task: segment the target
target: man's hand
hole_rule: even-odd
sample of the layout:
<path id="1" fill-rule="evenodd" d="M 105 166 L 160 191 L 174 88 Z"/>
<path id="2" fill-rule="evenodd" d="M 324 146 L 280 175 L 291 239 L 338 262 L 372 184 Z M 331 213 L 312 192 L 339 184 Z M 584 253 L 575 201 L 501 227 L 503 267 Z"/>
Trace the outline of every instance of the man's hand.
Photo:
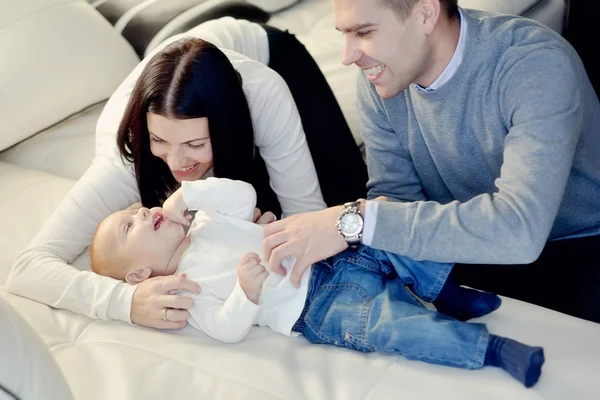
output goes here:
<path id="1" fill-rule="evenodd" d="M 240 260 L 237 271 L 238 273 L 238 279 L 241 287 L 244 291 L 248 299 L 257 305 L 259 297 L 264 282 L 268 278 L 269 274 L 265 267 L 261 263 L 260 257 L 254 253 L 250 252 L 244 254 Z"/>
<path id="2" fill-rule="evenodd" d="M 165 201 L 163 205 L 163 213 L 164 217 L 172 221 L 186 226 L 190 225 L 189 220 L 193 217 L 190 215 L 184 215 L 185 211 L 187 211 L 188 207 L 185 203 L 183 199 L 183 193 L 182 188 L 180 188 L 168 197 Z"/>
<path id="3" fill-rule="evenodd" d="M 334 255 L 347 248 L 347 244 L 337 230 L 335 224 L 343 207 L 337 206 L 320 211 L 295 215 L 267 225 L 263 228 L 265 236 L 263 244 L 263 256 L 269 260 L 269 264 L 272 271 L 284 275 L 286 270 L 280 265 L 284 259 L 294 256 L 297 261 L 292 270 L 290 280 L 295 286 L 299 288 L 301 278 L 304 272 L 311 264 Z"/>

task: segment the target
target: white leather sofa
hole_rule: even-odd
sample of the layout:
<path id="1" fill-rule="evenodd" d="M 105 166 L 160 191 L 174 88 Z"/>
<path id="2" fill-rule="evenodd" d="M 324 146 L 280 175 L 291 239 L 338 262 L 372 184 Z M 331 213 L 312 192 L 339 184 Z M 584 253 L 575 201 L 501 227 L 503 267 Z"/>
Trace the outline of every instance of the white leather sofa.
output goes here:
<path id="1" fill-rule="evenodd" d="M 95 122 L 105 100 L 139 60 L 131 47 L 99 13 L 83 0 L 22 0 L 0 3 L 0 215 L 0 388 L 0 400 L 12 398 L 8 390 L 22 400 L 76 400 L 191 399 L 301 399 L 330 400 L 406 398 L 435 399 L 598 399 L 600 391 L 600 325 L 506 298 L 498 311 L 482 319 L 493 332 L 544 347 L 547 359 L 540 382 L 532 389 L 525 389 L 498 368 L 469 371 L 435 366 L 394 357 L 364 354 L 331 347 L 310 345 L 302 338 L 287 338 L 263 328 L 254 328 L 247 339 L 238 345 L 221 344 L 190 328 L 175 332 L 163 332 L 113 321 L 98 321 L 8 294 L 3 286 L 14 259 L 33 236 L 93 158 Z M 324 70 L 359 140 L 354 113 L 353 71 L 339 65 L 340 37 L 333 29 L 328 0 L 304 0 L 292 8 L 273 16 L 272 23 L 297 33 Z M 461 1 L 461 5 L 515 6 L 502 11 L 522 12 L 521 1 Z M 534 15 L 550 15 L 546 21 L 556 21 L 559 31 L 562 9 L 553 11 L 560 1 L 549 0 Z M 79 268 L 88 268 L 86 253 L 75 262 Z"/>

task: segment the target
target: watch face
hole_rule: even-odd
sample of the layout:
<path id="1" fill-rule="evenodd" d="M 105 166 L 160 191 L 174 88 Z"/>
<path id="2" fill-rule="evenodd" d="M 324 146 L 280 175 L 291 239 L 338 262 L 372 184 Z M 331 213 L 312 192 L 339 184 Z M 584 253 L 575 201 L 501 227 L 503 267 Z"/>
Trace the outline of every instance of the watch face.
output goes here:
<path id="1" fill-rule="evenodd" d="M 363 220 L 360 215 L 351 213 L 350 214 L 346 214 L 341 218 L 340 223 L 340 229 L 342 233 L 346 236 L 354 236 L 359 234 L 362 230 L 363 224 Z"/>

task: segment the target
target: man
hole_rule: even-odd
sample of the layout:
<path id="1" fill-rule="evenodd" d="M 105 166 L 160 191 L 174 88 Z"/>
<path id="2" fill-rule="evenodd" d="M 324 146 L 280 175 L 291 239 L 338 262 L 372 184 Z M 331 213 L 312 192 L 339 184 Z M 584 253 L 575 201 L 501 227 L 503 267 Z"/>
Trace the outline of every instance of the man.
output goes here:
<path id="1" fill-rule="evenodd" d="M 265 227 L 264 253 L 273 268 L 292 255 L 298 260 L 291 277 L 296 281 L 308 264 L 333 255 L 359 239 L 368 246 L 421 260 L 461 263 L 455 266 L 455 275 L 462 283 L 600 322 L 600 192 L 600 105 L 577 54 L 560 35 L 528 19 L 458 8 L 455 0 L 333 0 L 336 28 L 345 34 L 344 64 L 359 66 L 358 99 L 369 174 L 368 199 L 386 196 L 389 201 L 364 201 L 281 220 Z"/>

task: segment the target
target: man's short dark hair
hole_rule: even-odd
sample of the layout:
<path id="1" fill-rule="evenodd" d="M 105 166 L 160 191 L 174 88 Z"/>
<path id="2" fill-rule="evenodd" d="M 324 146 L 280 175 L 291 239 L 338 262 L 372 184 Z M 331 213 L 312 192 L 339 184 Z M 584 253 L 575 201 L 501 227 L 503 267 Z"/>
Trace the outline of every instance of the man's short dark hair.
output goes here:
<path id="1" fill-rule="evenodd" d="M 398 13 L 402 20 L 408 18 L 413 7 L 416 4 L 418 0 L 380 0 L 382 4 L 392 9 Z M 457 0 L 439 0 L 440 4 L 442 8 L 445 12 L 449 19 L 458 16 L 458 7 Z"/>

